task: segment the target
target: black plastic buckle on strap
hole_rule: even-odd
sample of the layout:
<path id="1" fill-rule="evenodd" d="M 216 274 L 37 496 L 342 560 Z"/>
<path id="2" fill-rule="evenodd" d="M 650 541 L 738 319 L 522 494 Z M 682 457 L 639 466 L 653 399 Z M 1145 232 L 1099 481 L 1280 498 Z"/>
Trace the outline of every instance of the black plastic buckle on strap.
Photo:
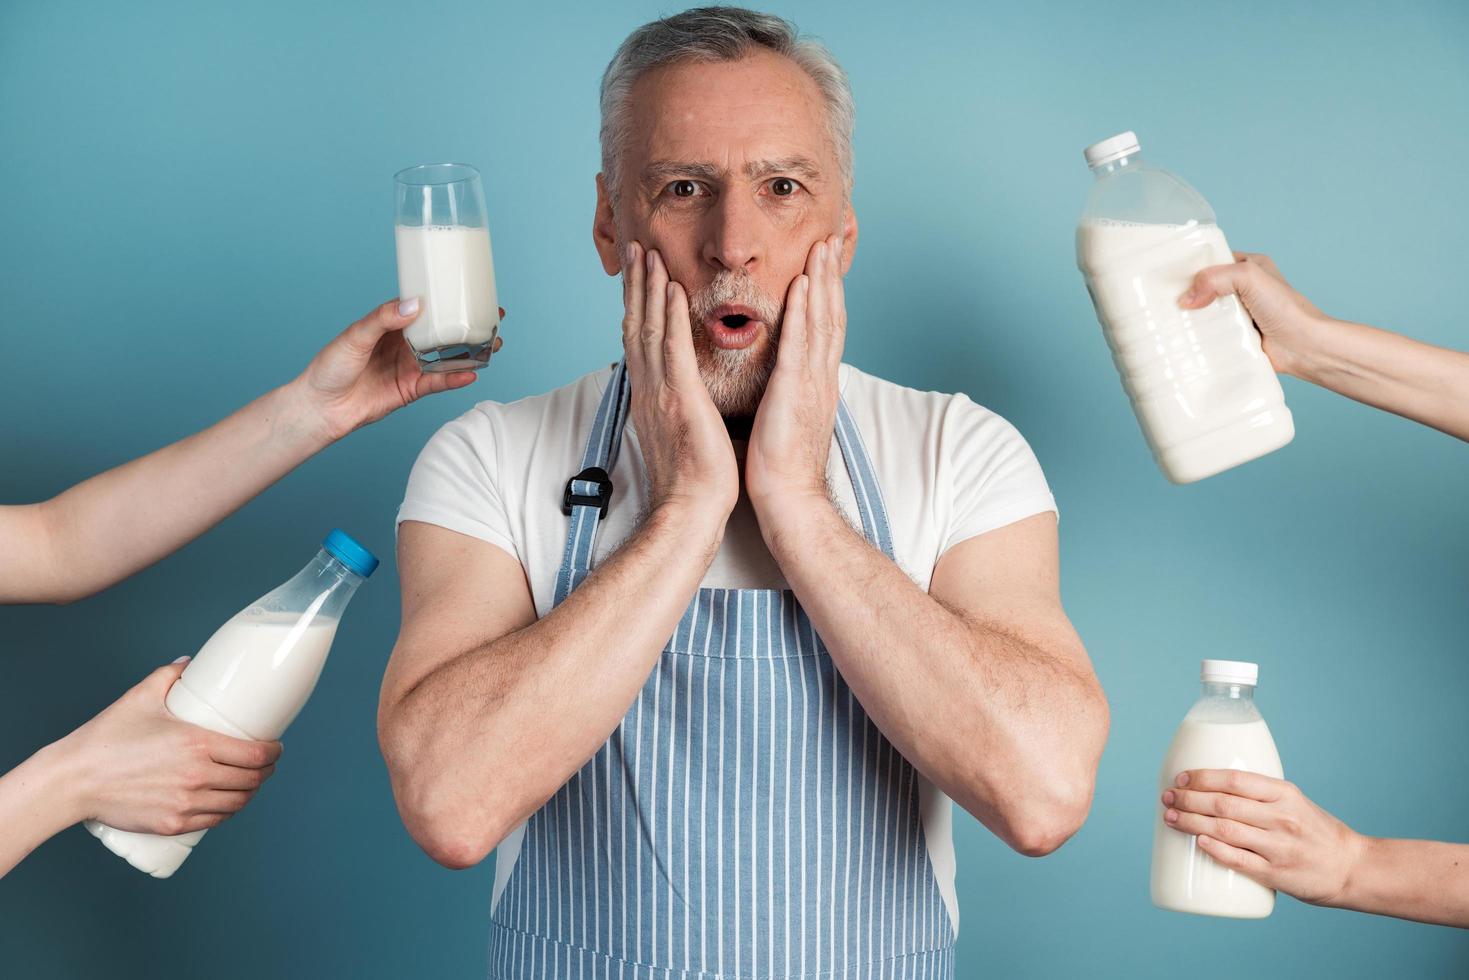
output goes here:
<path id="1" fill-rule="evenodd" d="M 608 473 L 600 467 L 590 467 L 577 474 L 567 482 L 562 501 L 562 513 L 571 516 L 573 506 L 595 506 L 599 508 L 599 519 L 606 516 L 613 490 L 613 484 Z M 598 484 L 598 491 L 595 496 L 591 496 L 574 493 L 573 484 L 578 481 L 587 482 L 594 482 Z"/>

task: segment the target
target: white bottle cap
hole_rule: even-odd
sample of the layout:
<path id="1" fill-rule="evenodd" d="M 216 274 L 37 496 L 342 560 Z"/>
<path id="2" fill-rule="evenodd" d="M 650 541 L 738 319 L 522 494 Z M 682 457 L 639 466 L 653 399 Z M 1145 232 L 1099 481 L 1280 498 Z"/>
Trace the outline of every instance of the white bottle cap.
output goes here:
<path id="1" fill-rule="evenodd" d="M 1258 667 L 1257 663 L 1207 659 L 1202 661 L 1201 678 L 1206 683 L 1238 684 L 1256 686 L 1258 678 Z"/>
<path id="2" fill-rule="evenodd" d="M 1140 152 L 1138 140 L 1131 130 L 1087 146 L 1083 153 L 1089 167 L 1094 167 Z"/>

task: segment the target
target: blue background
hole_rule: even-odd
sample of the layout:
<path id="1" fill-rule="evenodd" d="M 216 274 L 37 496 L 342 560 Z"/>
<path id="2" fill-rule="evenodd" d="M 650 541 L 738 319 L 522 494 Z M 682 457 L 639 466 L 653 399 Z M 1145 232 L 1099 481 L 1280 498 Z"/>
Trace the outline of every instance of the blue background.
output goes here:
<path id="1" fill-rule="evenodd" d="M 1469 348 L 1462 293 L 1469 250 L 1469 8 L 1460 3 L 1075 3 L 899 5 L 847 1 L 775 8 L 825 39 L 850 72 L 858 106 L 855 197 L 862 237 L 848 285 L 850 362 L 913 387 L 963 391 L 1013 420 L 1036 448 L 1061 505 L 1065 600 L 1111 699 L 1113 725 L 1089 824 L 1062 851 L 1039 862 L 1014 855 L 967 816 L 958 817 L 961 977 L 1463 976 L 1469 967 L 1466 933 L 1280 901 L 1273 918 L 1248 924 L 1155 911 L 1146 897 L 1155 776 L 1171 732 L 1194 697 L 1200 657 L 1259 660 L 1262 703 L 1291 776 L 1322 804 L 1368 834 L 1466 840 L 1464 691 L 1469 690 L 1469 447 L 1442 435 L 1287 378 L 1299 436 L 1282 452 L 1189 488 L 1167 485 L 1148 458 L 1073 262 L 1072 229 L 1089 183 L 1082 146 L 1132 127 L 1150 159 L 1183 175 L 1211 200 L 1234 247 L 1267 252 L 1327 312 Z M 484 171 L 508 346 L 474 387 L 414 406 L 324 452 L 195 544 L 107 593 L 69 607 L 0 610 L 0 770 L 81 723 L 157 664 L 194 650 L 225 617 L 303 564 L 326 529 L 339 524 L 390 557 L 393 515 L 415 453 L 437 427 L 481 398 L 510 399 L 558 385 L 618 356 L 619 286 L 601 273 L 590 240 L 600 71 L 629 30 L 668 9 L 649 4 L 8 3 L 0 7 L 0 192 L 2 500 L 32 501 L 203 427 L 293 374 L 344 324 L 395 292 L 390 174 L 419 161 L 468 160 Z M 451 874 L 422 855 L 398 823 L 374 737 L 376 691 L 398 626 L 397 582 L 389 560 L 354 602 L 315 700 L 288 734 L 284 765 L 265 792 L 167 883 L 142 877 L 74 827 L 0 881 L 0 973 L 13 977 L 482 976 L 493 863 Z"/>

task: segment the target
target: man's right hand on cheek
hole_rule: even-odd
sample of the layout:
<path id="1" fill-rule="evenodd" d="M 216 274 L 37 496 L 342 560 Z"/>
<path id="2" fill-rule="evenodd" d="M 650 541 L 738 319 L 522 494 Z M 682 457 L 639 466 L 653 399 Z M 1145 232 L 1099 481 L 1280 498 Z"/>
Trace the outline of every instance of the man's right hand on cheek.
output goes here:
<path id="1" fill-rule="evenodd" d="M 624 257 L 624 302 L 623 337 L 631 394 L 631 418 L 638 434 L 651 489 L 650 505 L 653 509 L 674 508 L 696 519 L 707 519 L 712 532 L 719 535 L 738 498 L 739 480 L 737 464 L 726 428 L 700 373 L 694 349 L 687 294 L 679 283 L 672 282 L 660 254 L 632 241 Z"/>

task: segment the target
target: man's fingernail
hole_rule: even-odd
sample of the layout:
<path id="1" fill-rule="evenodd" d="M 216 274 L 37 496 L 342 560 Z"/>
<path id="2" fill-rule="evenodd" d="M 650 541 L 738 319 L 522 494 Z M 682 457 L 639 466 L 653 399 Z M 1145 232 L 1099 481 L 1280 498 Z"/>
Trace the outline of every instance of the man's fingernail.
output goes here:
<path id="1" fill-rule="evenodd" d="M 1178 811 L 1170 809 L 1165 814 L 1165 821 L 1172 823 L 1177 821 L 1179 816 Z"/>
<path id="2" fill-rule="evenodd" d="M 652 272 L 654 268 L 654 252 L 650 250 L 645 255 L 646 268 L 650 272 Z"/>
<path id="3" fill-rule="evenodd" d="M 1185 771 L 1179 774 L 1176 779 L 1176 785 L 1182 787 L 1187 785 L 1189 781 L 1189 773 Z"/>
<path id="4" fill-rule="evenodd" d="M 402 317 L 411 316 L 417 313 L 419 308 L 419 301 L 418 297 L 412 297 L 400 300 L 398 304 L 398 314 Z"/>
<path id="5" fill-rule="evenodd" d="M 1194 295 L 1194 293 L 1191 289 L 1180 296 L 1178 302 L 1180 306 L 1187 306 L 1192 304 Z"/>
<path id="6" fill-rule="evenodd" d="M 1172 790 L 1164 791 L 1162 798 L 1163 803 L 1167 806 L 1171 806 L 1175 800 L 1175 794 Z"/>
<path id="7" fill-rule="evenodd" d="M 173 664 L 183 663 L 191 659 L 189 655 L 184 655 L 172 661 Z"/>

